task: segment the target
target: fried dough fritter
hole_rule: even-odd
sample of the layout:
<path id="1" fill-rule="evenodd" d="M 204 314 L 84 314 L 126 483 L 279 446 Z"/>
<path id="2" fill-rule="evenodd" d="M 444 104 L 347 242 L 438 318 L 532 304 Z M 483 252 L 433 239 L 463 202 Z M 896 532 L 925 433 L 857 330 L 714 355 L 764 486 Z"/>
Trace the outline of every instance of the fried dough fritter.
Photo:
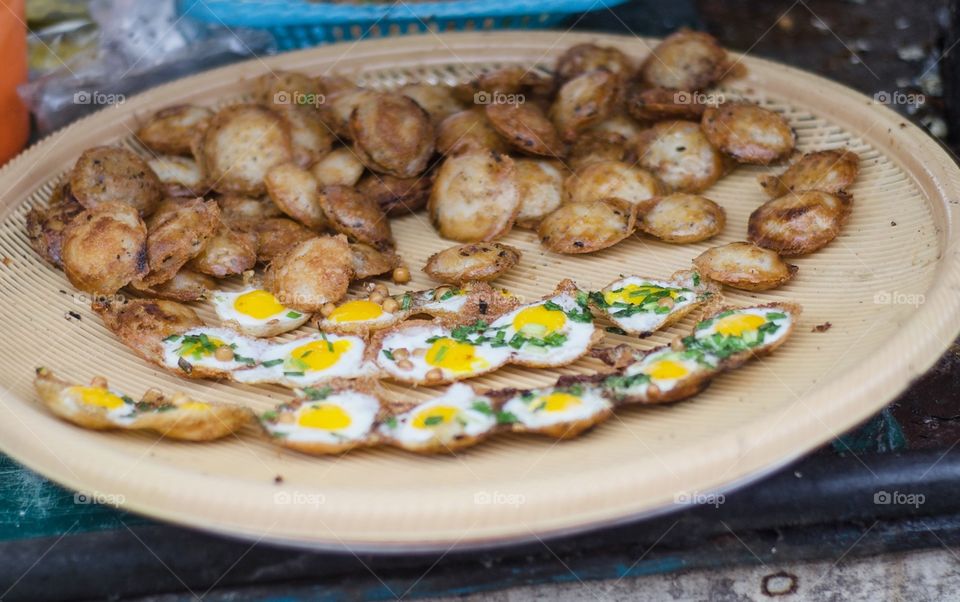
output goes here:
<path id="1" fill-rule="evenodd" d="M 107 295 L 115 293 L 136 278 L 144 276 L 148 271 L 147 248 L 147 228 L 135 208 L 128 204 L 116 202 L 97 203 L 95 208 L 86 210 L 72 219 L 63 232 L 62 258 L 65 272 L 71 283 L 79 289 L 92 294 Z"/>

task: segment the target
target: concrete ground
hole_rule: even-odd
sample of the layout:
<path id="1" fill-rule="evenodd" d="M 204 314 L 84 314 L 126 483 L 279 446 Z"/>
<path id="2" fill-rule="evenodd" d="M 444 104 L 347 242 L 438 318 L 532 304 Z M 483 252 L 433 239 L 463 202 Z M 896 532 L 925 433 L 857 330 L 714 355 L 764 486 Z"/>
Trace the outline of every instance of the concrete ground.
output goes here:
<path id="1" fill-rule="evenodd" d="M 583 600 L 618 601 L 690 601 L 735 602 L 782 600 L 786 602 L 814 601 L 819 602 L 891 601 L 934 602 L 960 600 L 960 558 L 955 551 L 945 548 L 881 556 L 841 559 L 839 563 L 826 561 L 797 564 L 740 567 L 718 570 L 686 572 L 625 579 L 617 581 L 594 581 L 512 588 L 501 591 L 456 598 L 432 598 L 433 602 L 514 602 L 527 601 L 570 602 Z"/>

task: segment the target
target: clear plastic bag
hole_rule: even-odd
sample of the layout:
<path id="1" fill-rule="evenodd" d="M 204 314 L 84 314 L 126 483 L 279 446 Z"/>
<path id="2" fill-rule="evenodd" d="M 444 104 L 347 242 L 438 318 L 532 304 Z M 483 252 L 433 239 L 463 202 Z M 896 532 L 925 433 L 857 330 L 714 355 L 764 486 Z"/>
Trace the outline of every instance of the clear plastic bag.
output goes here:
<path id="1" fill-rule="evenodd" d="M 192 73 L 276 51 L 275 41 L 270 34 L 262 31 L 208 25 L 177 14 L 174 0 L 93 0 L 89 12 L 100 30 L 96 52 L 80 54 L 64 62 L 62 67 L 19 87 L 18 92 L 35 116 L 39 134 L 45 135 L 88 113 L 123 102 L 130 96 L 142 90 Z"/>

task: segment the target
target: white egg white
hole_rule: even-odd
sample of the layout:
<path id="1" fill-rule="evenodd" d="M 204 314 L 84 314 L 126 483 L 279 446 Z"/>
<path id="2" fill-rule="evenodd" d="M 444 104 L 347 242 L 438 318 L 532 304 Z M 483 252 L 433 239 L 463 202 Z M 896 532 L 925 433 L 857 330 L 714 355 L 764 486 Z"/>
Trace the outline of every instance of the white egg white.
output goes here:
<path id="1" fill-rule="evenodd" d="M 339 328 L 358 326 L 362 325 L 370 330 L 383 329 L 402 320 L 408 316 L 410 311 L 387 312 L 381 308 L 382 313 L 376 317 L 358 320 L 354 320 L 331 318 L 323 318 L 318 324 L 321 329 L 331 331 L 335 331 Z M 346 301 L 343 305 L 352 301 Z"/>
<path id="2" fill-rule="evenodd" d="M 261 355 L 259 365 L 248 370 L 234 372 L 235 381 L 249 383 L 272 383 L 295 387 L 304 387 L 338 378 L 352 379 L 375 375 L 377 371 L 376 366 L 364 359 L 366 346 L 362 337 L 330 334 L 304 336 L 287 342 L 271 344 Z M 307 345 L 313 345 L 315 353 L 325 354 L 327 349 L 337 349 L 333 363 L 321 369 L 312 369 L 301 362 L 305 361 L 314 361 L 308 357 L 299 360 L 292 355 L 299 349 Z M 346 349 L 339 351 L 339 345 L 346 345 Z"/>
<path id="3" fill-rule="evenodd" d="M 284 307 L 272 314 L 262 318 L 255 317 L 236 309 L 237 300 L 244 295 L 262 290 L 255 287 L 249 287 L 237 292 L 215 291 L 212 296 L 212 301 L 217 316 L 225 325 L 233 327 L 243 333 L 256 336 L 265 328 L 269 327 L 270 334 L 273 335 L 294 330 L 308 321 L 311 314 Z"/>
<path id="4" fill-rule="evenodd" d="M 381 432 L 401 446 L 415 448 L 435 443 L 446 444 L 461 436 L 474 437 L 484 434 L 496 426 L 497 421 L 489 398 L 478 394 L 470 386 L 463 384 L 452 384 L 444 394 L 425 402 L 381 425 Z M 429 416 L 440 416 L 442 420 L 431 420 Z"/>
<path id="5" fill-rule="evenodd" d="M 293 421 L 285 422 L 275 422 L 263 421 L 263 426 L 272 436 L 281 437 L 290 442 L 324 443 L 333 445 L 361 441 L 369 436 L 380 407 L 380 402 L 376 397 L 353 390 L 344 390 L 329 394 L 324 399 L 316 401 L 303 401 L 293 414 Z M 350 417 L 350 422 L 346 427 L 335 429 L 327 429 L 301 424 L 301 418 L 313 410 L 324 407 L 335 406 Z"/>
<path id="6" fill-rule="evenodd" d="M 659 329 L 675 314 L 682 311 L 687 311 L 689 307 L 699 302 L 699 295 L 693 290 L 680 286 L 675 282 L 648 279 L 635 276 L 630 276 L 612 283 L 600 292 L 606 302 L 606 293 L 617 292 L 631 285 L 640 287 L 651 286 L 676 291 L 673 307 L 661 309 L 647 307 L 642 309 L 639 305 L 622 301 L 616 301 L 604 308 L 605 313 L 614 324 L 631 334 L 652 333 Z M 642 301 L 639 296 L 636 301 Z"/>
<path id="7" fill-rule="evenodd" d="M 454 292 L 445 299 L 436 299 L 435 290 L 429 290 L 418 293 L 414 299 L 414 303 L 419 310 L 429 314 L 435 315 L 456 314 L 462 310 L 468 301 L 468 296 L 467 292 L 457 289 L 450 289 Z"/>
<path id="8" fill-rule="evenodd" d="M 516 422 L 531 430 L 535 430 L 560 424 L 584 420 L 610 409 L 613 404 L 603 396 L 601 388 L 590 385 L 574 385 L 570 387 L 550 387 L 520 392 L 505 403 L 502 410 L 515 418 Z M 556 404 L 555 397 L 550 396 L 571 396 L 577 400 L 561 408 L 553 408 Z"/>
<path id="9" fill-rule="evenodd" d="M 70 386 L 63 389 L 60 393 L 61 400 L 65 406 L 73 410 L 82 411 L 93 409 L 103 409 L 103 415 L 110 421 L 120 426 L 131 424 L 136 419 L 137 411 L 135 402 L 129 397 L 120 392 L 110 389 L 109 392 L 123 400 L 124 404 L 112 409 L 101 406 L 84 403 L 81 391 L 94 387 Z"/>
<path id="10" fill-rule="evenodd" d="M 444 366 L 442 362 L 430 363 L 428 357 L 434 345 L 434 339 L 452 339 L 452 330 L 439 324 L 403 326 L 383 337 L 381 351 L 377 358 L 377 363 L 384 371 L 397 378 L 406 382 L 427 383 L 426 373 L 436 369 L 441 369 L 444 381 L 459 380 L 494 370 L 507 363 L 511 355 L 511 350 L 505 346 L 495 347 L 487 343 L 473 344 L 473 355 L 478 359 L 473 362 L 472 369 L 462 369 L 458 366 Z M 406 359 L 410 364 L 407 369 L 401 368 L 403 364 L 392 353 L 400 348 L 409 352 Z M 466 343 L 454 341 L 449 348 L 458 348 Z M 450 360 L 455 352 L 451 352 Z"/>
<path id="11" fill-rule="evenodd" d="M 242 372 L 258 363 L 262 354 L 268 346 L 266 342 L 242 335 L 231 329 L 210 327 L 198 327 L 187 331 L 180 335 L 173 335 L 163 341 L 164 350 L 163 363 L 170 368 L 182 369 L 181 359 L 191 365 L 229 372 Z M 204 348 L 198 341 L 204 339 L 212 342 L 219 341 L 233 349 L 234 359 L 227 361 L 218 360 L 210 350 Z"/>
<path id="12" fill-rule="evenodd" d="M 584 311 L 578 303 L 576 298 L 571 294 L 563 293 L 549 299 L 523 305 L 503 315 L 490 325 L 487 336 L 493 336 L 496 331 L 504 331 L 504 341 L 511 342 L 519 334 L 514 324 L 515 318 L 525 310 L 551 302 L 559 307 L 564 314 L 563 325 L 553 333 L 546 333 L 534 327 L 525 327 L 520 335 L 528 339 L 534 339 L 535 343 L 525 342 L 521 346 L 509 345 L 511 352 L 511 362 L 541 367 L 558 366 L 569 364 L 586 353 L 592 345 L 595 329 L 592 319 L 588 322 L 580 322 L 569 317 L 570 313 Z M 537 341 L 548 341 L 549 334 L 559 334 L 565 338 L 560 344 L 536 344 Z"/>

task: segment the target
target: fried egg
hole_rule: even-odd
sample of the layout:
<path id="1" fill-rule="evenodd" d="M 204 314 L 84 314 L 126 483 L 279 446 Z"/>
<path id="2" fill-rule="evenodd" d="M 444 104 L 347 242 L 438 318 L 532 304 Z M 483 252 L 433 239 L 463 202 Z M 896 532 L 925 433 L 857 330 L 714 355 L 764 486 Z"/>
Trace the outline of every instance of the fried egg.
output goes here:
<path id="1" fill-rule="evenodd" d="M 383 305 L 367 299 L 356 299 L 347 301 L 340 304 L 327 316 L 319 321 L 318 325 L 320 329 L 329 332 L 348 333 L 362 333 L 387 328 L 409 316 L 412 305 L 412 298 L 408 295 L 402 295 L 394 298 L 398 304 L 397 310 L 392 312 L 385 309 Z"/>
<path id="2" fill-rule="evenodd" d="M 612 283 L 602 290 L 591 294 L 592 304 L 605 314 L 615 324 L 628 333 L 644 335 L 658 330 L 676 321 L 701 304 L 706 297 L 703 291 L 697 291 L 676 281 L 655 280 L 636 276 L 629 276 Z M 692 282 L 699 285 L 699 277 Z"/>
<path id="3" fill-rule="evenodd" d="M 335 389 L 327 388 L 308 388 L 305 392 L 308 397 L 278 406 L 275 410 L 264 413 L 261 417 L 261 425 L 276 444 L 308 453 L 319 454 L 338 453 L 359 445 L 373 442 L 372 434 L 374 423 L 381 409 L 381 400 L 369 393 L 348 388 Z"/>
<path id="4" fill-rule="evenodd" d="M 682 399 L 698 393 L 719 370 L 718 359 L 699 350 L 675 350 L 668 346 L 646 352 L 635 362 L 628 365 L 617 374 L 607 377 L 603 383 L 615 401 L 629 403 L 657 403 Z"/>
<path id="5" fill-rule="evenodd" d="M 442 395 L 414 407 L 408 411 L 387 420 L 380 426 L 380 432 L 395 445 L 408 450 L 423 453 L 451 452 L 472 445 L 489 433 L 498 424 L 491 399 L 475 392 L 473 388 L 464 384 L 453 384 Z"/>
<path id="6" fill-rule="evenodd" d="M 211 298 L 217 315 L 224 325 L 235 329 L 244 334 L 259 337 L 268 337 L 294 330 L 308 321 L 310 314 L 289 308 L 280 303 L 274 295 L 268 291 L 254 287 L 250 287 L 238 292 L 216 291 Z"/>
<path id="7" fill-rule="evenodd" d="M 728 364 L 734 364 L 749 357 L 769 353 L 783 342 L 792 330 L 796 318 L 799 314 L 799 306 L 783 303 L 774 303 L 768 305 L 721 310 L 698 323 L 691 336 L 685 338 L 683 342 L 687 349 L 696 349 L 716 357 Z"/>
<path id="8" fill-rule="evenodd" d="M 77 411 L 100 414 L 107 421 L 118 426 L 130 425 L 136 417 L 137 411 L 136 401 L 120 392 L 105 388 L 90 386 L 73 385 L 63 389 L 60 395 L 64 407 Z"/>
<path id="9" fill-rule="evenodd" d="M 181 393 L 174 394 L 170 399 L 152 388 L 138 401 L 110 388 L 103 377 L 94 378 L 90 386 L 76 385 L 55 377 L 49 369 L 39 367 L 34 383 L 39 397 L 54 414 L 81 427 L 100 430 L 105 429 L 150 430 L 172 439 L 199 441 L 213 440 L 237 431 L 249 421 L 252 413 L 244 407 L 230 404 L 198 402 Z"/>
<path id="10" fill-rule="evenodd" d="M 381 338 L 377 362 L 384 371 L 396 380 L 413 384 L 442 384 L 471 378 L 497 369 L 509 361 L 512 351 L 504 342 L 488 341 L 482 336 L 487 325 L 480 320 L 472 326 L 450 328 L 440 323 L 425 321 L 412 321 L 401 325 Z"/>
<path id="11" fill-rule="evenodd" d="M 537 432 L 560 438 L 573 437 L 609 416 L 612 408 L 612 403 L 604 396 L 601 388 L 591 384 L 576 384 L 564 387 L 557 386 L 523 391 L 518 392 L 504 403 L 501 412 L 501 421 L 513 423 L 513 431 Z"/>
<path id="12" fill-rule="evenodd" d="M 503 315 L 491 324 L 485 336 L 506 342 L 511 351 L 511 362 L 526 366 L 545 367 L 565 365 L 574 361 L 586 353 L 593 344 L 597 333 L 593 323 L 593 317 L 586 305 L 586 294 L 578 291 L 557 294 L 547 299 L 524 305 Z"/>
<path id="13" fill-rule="evenodd" d="M 184 333 L 171 335 L 163 340 L 163 364 L 167 367 L 198 378 L 227 376 L 235 372 L 240 372 L 257 364 L 261 355 L 268 346 L 265 342 L 242 335 L 229 328 L 198 327 L 188 330 Z"/>
<path id="14" fill-rule="evenodd" d="M 257 367 L 233 373 L 236 381 L 247 383 L 272 383 L 295 387 L 306 387 L 337 378 L 353 379 L 377 374 L 376 366 L 365 358 L 366 345 L 362 337 L 321 333 L 271 345 L 263 353 Z"/>

